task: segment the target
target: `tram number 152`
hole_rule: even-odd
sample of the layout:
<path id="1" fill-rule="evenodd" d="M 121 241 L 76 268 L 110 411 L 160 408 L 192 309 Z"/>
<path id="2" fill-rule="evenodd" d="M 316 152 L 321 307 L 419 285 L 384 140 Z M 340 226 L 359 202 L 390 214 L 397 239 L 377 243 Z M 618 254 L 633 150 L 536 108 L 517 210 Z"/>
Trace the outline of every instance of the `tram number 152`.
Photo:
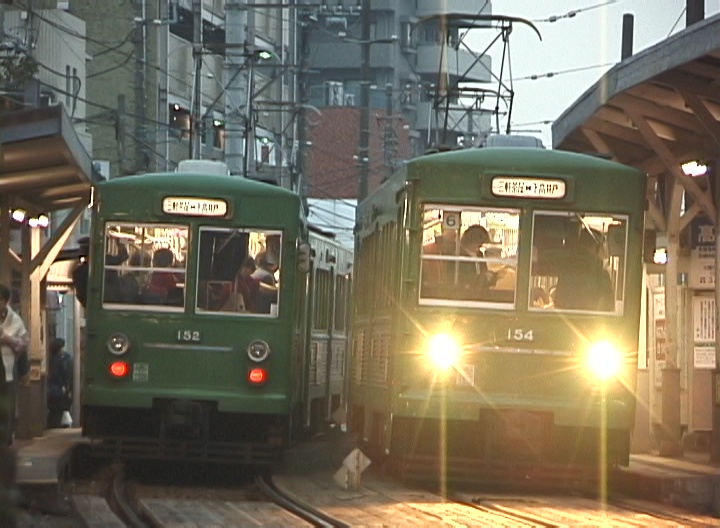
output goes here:
<path id="1" fill-rule="evenodd" d="M 534 341 L 534 334 L 532 329 L 527 330 L 520 328 L 508 328 L 506 339 L 510 341 Z"/>
<path id="2" fill-rule="evenodd" d="M 194 330 L 177 330 L 177 340 L 181 342 L 198 342 L 201 340 L 201 336 L 200 331 Z"/>

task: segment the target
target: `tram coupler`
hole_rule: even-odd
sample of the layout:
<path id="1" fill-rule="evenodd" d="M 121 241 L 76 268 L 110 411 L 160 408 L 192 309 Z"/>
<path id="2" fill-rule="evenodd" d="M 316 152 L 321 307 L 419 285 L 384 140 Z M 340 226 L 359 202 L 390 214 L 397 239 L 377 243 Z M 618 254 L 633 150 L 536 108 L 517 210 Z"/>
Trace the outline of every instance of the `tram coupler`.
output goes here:
<path id="1" fill-rule="evenodd" d="M 193 401 L 180 399 L 169 401 L 163 411 L 161 419 L 161 437 L 201 438 L 207 432 L 207 424 L 206 413 L 201 404 Z"/>

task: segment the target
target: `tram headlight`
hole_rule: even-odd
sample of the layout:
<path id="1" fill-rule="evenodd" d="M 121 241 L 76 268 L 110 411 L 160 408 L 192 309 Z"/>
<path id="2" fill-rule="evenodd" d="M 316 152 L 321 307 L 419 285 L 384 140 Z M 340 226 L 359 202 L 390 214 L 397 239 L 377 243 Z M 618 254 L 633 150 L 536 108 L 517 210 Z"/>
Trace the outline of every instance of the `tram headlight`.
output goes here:
<path id="1" fill-rule="evenodd" d="M 130 342 L 129 338 L 125 335 L 121 333 L 113 333 L 108 339 L 106 343 L 107 350 L 112 354 L 118 356 L 125 354 L 129 350 L 130 346 Z"/>
<path id="2" fill-rule="evenodd" d="M 427 350 L 433 364 L 437 367 L 443 370 L 447 370 L 456 364 L 461 354 L 461 347 L 456 338 L 449 334 L 443 333 L 432 335 L 428 341 Z"/>
<path id="3" fill-rule="evenodd" d="M 255 340 L 248 345 L 247 350 L 247 354 L 249 359 L 254 362 L 259 363 L 264 361 L 270 356 L 271 352 L 270 346 L 264 341 L 260 340 Z"/>
<path id="4" fill-rule="evenodd" d="M 591 344 L 588 350 L 586 360 L 586 365 L 591 374 L 600 381 L 606 381 L 617 376 L 621 372 L 623 364 L 623 356 L 621 351 L 613 344 L 607 341 L 599 341 Z"/>

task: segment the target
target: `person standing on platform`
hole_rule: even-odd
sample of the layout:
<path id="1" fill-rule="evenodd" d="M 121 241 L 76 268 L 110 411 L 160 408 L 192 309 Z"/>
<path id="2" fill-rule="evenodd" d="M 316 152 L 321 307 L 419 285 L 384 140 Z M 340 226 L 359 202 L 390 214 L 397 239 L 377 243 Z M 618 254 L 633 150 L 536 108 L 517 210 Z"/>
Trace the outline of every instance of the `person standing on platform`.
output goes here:
<path id="1" fill-rule="evenodd" d="M 70 411 L 72 400 L 73 376 L 71 355 L 63 349 L 65 345 L 65 340 L 61 338 L 55 338 L 50 342 L 49 349 L 47 390 L 48 428 L 57 428 L 65 426 L 62 422 L 63 413 Z"/>
<path id="2" fill-rule="evenodd" d="M 0 283 L 0 347 L 2 351 L 2 366 L 5 374 L 0 377 L 0 394 L 5 400 L 0 421 L 0 427 L 4 429 L 1 433 L 5 436 L 0 441 L 4 440 L 8 443 L 12 442 L 15 418 L 16 400 L 16 383 L 14 378 L 15 360 L 18 355 L 27 350 L 29 342 L 29 336 L 22 318 L 9 305 L 11 297 L 11 290 L 5 285 Z"/>
<path id="3" fill-rule="evenodd" d="M 89 267 L 89 249 L 90 241 L 89 237 L 85 236 L 78 239 L 78 251 L 79 259 L 72 271 L 72 280 L 76 298 L 77 298 L 84 310 L 87 300 L 88 277 Z"/>

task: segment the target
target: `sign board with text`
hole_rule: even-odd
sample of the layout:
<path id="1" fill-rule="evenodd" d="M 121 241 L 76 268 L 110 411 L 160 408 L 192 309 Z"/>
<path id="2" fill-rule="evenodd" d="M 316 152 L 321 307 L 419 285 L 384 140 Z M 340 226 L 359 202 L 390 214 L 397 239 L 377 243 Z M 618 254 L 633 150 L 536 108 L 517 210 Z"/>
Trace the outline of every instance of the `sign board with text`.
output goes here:
<path id="1" fill-rule="evenodd" d="M 706 289 L 711 290 L 715 288 L 715 229 L 711 221 L 703 217 L 695 217 L 691 223 L 691 253 L 688 282 L 690 288 L 702 290 Z"/>

